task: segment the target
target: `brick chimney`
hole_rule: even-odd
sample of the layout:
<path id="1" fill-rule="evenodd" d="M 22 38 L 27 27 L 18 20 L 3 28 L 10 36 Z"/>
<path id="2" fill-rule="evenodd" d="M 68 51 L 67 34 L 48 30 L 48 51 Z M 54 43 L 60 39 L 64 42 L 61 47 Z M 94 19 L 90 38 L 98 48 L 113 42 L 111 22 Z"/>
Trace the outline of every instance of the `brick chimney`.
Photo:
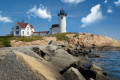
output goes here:
<path id="1" fill-rule="evenodd" d="M 22 23 L 24 23 L 24 20 L 22 20 Z"/>

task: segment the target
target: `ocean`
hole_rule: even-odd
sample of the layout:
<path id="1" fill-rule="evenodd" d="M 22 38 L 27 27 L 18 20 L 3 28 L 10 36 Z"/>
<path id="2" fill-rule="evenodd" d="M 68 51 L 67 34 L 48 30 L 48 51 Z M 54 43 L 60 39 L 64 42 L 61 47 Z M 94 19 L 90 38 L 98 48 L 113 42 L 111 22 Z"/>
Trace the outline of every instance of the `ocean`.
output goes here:
<path id="1" fill-rule="evenodd" d="M 100 55 L 100 58 L 98 58 L 92 59 L 92 62 L 97 65 L 101 67 L 107 72 L 108 76 L 110 79 L 111 80 L 120 80 L 120 51 L 102 51 L 98 52 L 93 52 Z"/>

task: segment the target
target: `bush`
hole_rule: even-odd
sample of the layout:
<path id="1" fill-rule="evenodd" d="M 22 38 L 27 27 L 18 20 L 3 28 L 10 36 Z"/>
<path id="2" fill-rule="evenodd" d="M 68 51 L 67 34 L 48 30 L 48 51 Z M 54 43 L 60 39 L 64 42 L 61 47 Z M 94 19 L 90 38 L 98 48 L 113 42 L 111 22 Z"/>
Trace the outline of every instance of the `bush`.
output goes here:
<path id="1" fill-rule="evenodd" d="M 0 47 L 10 47 L 10 38 L 5 36 L 5 37 L 0 36 Z"/>
<path id="2" fill-rule="evenodd" d="M 91 38 L 92 37 L 95 35 L 91 34 Z"/>
<path id="3" fill-rule="evenodd" d="M 63 40 L 68 41 L 68 37 L 65 35 L 69 34 L 73 34 L 69 32 L 65 33 L 59 33 L 50 35 L 50 37 L 56 37 L 58 41 L 59 39 L 60 41 Z"/>

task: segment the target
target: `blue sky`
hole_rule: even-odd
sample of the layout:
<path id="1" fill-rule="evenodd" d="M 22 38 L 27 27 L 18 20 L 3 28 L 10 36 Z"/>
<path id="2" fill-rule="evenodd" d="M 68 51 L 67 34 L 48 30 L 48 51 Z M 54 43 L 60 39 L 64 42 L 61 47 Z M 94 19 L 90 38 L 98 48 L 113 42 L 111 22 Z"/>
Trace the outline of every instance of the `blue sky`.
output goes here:
<path id="1" fill-rule="evenodd" d="M 11 29 L 17 21 L 21 21 L 23 20 L 28 23 L 29 23 L 35 27 L 36 31 L 48 31 L 52 24 L 58 24 L 58 18 L 57 14 L 60 10 L 62 8 L 66 11 L 68 15 L 67 18 L 67 32 L 83 32 L 95 34 L 99 35 L 108 36 L 115 39 L 120 41 L 120 0 L 0 0 L 0 36 L 2 36 L 10 33 Z"/>

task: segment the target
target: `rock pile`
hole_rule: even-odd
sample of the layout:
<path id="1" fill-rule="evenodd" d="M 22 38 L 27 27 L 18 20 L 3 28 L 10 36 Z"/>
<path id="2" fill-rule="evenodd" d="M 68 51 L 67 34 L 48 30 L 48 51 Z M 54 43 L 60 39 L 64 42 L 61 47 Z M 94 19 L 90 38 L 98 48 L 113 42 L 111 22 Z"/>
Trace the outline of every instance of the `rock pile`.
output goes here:
<path id="1" fill-rule="evenodd" d="M 47 45 L 41 45 L 43 46 L 38 45 L 22 47 L 16 47 L 4 48 L 0 48 L 0 56 L 1 60 L 0 65 L 0 80 L 108 80 L 107 75 L 105 71 L 99 67 L 91 63 L 91 62 L 86 56 L 90 55 L 89 51 L 79 46 L 75 46 L 70 44 L 61 45 L 57 45 L 56 42 L 52 41 L 49 41 L 51 42 Z M 5 54 L 4 57 L 1 55 Z"/>

